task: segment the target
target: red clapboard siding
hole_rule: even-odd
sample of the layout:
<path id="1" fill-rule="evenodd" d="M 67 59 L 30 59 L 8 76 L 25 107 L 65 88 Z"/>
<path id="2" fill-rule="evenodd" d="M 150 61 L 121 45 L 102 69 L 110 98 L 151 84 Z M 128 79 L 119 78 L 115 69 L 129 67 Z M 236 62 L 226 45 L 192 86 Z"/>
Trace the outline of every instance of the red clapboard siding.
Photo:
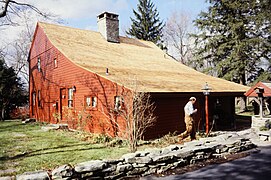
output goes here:
<path id="1" fill-rule="evenodd" d="M 112 107 L 114 104 L 114 98 L 117 94 L 117 89 L 122 89 L 114 83 L 75 65 L 51 44 L 41 28 L 37 27 L 34 40 L 31 48 L 30 59 L 30 116 L 35 118 L 38 120 L 43 122 L 56 123 L 57 119 L 53 115 L 61 112 L 60 109 L 60 89 L 66 89 L 66 97 L 65 101 L 67 101 L 67 96 L 68 88 L 76 87 L 76 91 L 74 92 L 73 103 L 73 108 L 67 109 L 68 110 L 63 112 L 61 123 L 68 123 L 71 128 L 75 128 L 84 127 L 85 130 L 97 133 L 106 133 L 109 135 L 113 135 L 113 126 L 109 122 L 108 116 L 106 116 L 106 107 L 104 107 L 105 101 Z M 98 107 L 93 109 L 87 109 L 84 107 L 85 103 L 85 96 L 96 96 L 98 99 Z M 123 132 L 125 128 L 122 118 L 118 117 L 120 128 Z M 38 57 L 41 61 L 41 72 L 38 72 L 37 65 Z M 38 108 L 38 94 L 40 90 L 41 99 L 41 106 Z M 35 105 L 33 103 L 32 95 L 35 91 L 36 94 Z M 57 60 L 57 66 L 55 69 L 54 62 L 55 57 Z M 82 118 L 80 122 L 78 119 L 79 113 Z M 58 102 L 58 106 L 56 108 L 56 102 Z M 89 113 L 90 117 L 86 118 Z"/>

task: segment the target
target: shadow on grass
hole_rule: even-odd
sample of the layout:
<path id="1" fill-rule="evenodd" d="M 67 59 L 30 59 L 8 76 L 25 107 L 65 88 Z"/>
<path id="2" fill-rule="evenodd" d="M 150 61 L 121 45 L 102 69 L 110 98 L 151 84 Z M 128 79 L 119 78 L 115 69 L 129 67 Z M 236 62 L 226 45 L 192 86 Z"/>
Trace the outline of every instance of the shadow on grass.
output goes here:
<path id="1" fill-rule="evenodd" d="M 9 157 L 9 156 L 0 157 L 0 161 L 2 164 L 2 161 L 15 160 L 21 158 L 32 157 L 34 156 L 45 155 L 58 153 L 69 152 L 84 151 L 94 149 L 102 149 L 107 147 L 85 147 L 73 149 L 62 149 L 60 148 L 65 148 L 79 146 L 85 145 L 83 146 L 88 146 L 88 144 L 82 143 L 78 144 L 68 145 L 60 146 L 49 148 L 40 149 L 28 152 L 27 152 L 13 156 Z M 53 150 L 55 151 L 50 151 L 49 150 Z M 45 151 L 49 151 L 48 153 Z M 89 146 L 91 146 L 90 143 Z"/>
<path id="2" fill-rule="evenodd" d="M 12 124 L 14 123 L 10 124 L 9 125 L 9 121 L 8 123 L 6 122 L 1 121 L 3 122 L 1 122 L 0 120 L 0 125 L 1 123 L 5 123 L 8 125 L 1 125 L 0 128 L 1 133 L 2 132 L 6 131 L 4 132 L 9 132 L 15 129 L 16 126 L 16 128 L 19 127 L 27 125 L 25 124 L 20 123 Z"/>

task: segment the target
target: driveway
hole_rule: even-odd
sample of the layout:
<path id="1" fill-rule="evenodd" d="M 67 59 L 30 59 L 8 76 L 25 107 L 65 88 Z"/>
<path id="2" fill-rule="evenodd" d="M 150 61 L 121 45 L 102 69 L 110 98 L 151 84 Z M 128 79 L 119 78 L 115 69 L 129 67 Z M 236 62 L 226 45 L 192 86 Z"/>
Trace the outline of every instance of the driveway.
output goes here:
<path id="1" fill-rule="evenodd" d="M 198 170 L 180 175 L 172 175 L 164 177 L 159 177 L 149 176 L 140 179 L 142 180 L 157 180 L 155 179 L 164 180 L 172 180 L 187 179 L 191 180 L 198 179 L 204 179 L 227 180 L 271 180 L 271 144 L 257 147 L 261 150 L 257 153 L 254 153 L 249 156 L 229 162 L 221 164 L 216 164 L 207 166 Z"/>

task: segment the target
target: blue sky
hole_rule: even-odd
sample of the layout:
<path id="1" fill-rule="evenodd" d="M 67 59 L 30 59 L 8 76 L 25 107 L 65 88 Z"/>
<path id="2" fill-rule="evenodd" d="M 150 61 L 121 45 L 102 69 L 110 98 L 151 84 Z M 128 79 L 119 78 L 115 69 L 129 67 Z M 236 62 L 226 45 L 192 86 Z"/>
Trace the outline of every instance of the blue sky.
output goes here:
<path id="1" fill-rule="evenodd" d="M 133 13 L 133 9 L 137 9 L 138 0 L 76 0 L 78 1 L 70 0 L 21 0 L 20 2 L 30 3 L 34 5 L 44 12 L 50 12 L 64 20 L 64 25 L 82 29 L 88 29 L 92 30 L 97 31 L 97 23 L 96 16 L 105 11 L 115 13 L 119 15 L 120 25 L 120 34 L 123 35 L 125 31 L 129 28 L 131 24 L 130 17 L 134 17 Z M 203 0 L 152 0 L 160 15 L 161 20 L 166 21 L 174 11 L 181 12 L 190 16 L 192 20 L 196 18 L 199 13 L 203 10 L 207 10 L 208 4 Z M 20 33 L 23 28 L 24 27 L 16 26 L 14 27 L 9 27 L 5 29 L 1 29 L 0 41 L 0 45 L 4 42 L 12 41 Z M 36 16 L 32 11 L 31 18 L 31 23 L 29 22 L 34 29 L 37 22 L 39 18 L 35 18 Z M 21 17 L 16 17 L 19 19 Z"/>
<path id="2" fill-rule="evenodd" d="M 36 1 L 37 6 L 43 9 L 47 9 L 55 14 L 59 14 L 59 16 L 63 18 L 66 25 L 79 28 L 86 29 L 97 30 L 96 20 L 96 16 L 100 13 L 106 11 L 114 13 L 119 14 L 120 26 L 120 33 L 126 29 L 130 26 L 130 17 L 134 17 L 132 10 L 137 8 L 138 0 L 80 0 L 74 5 L 74 0 L 47 0 L 45 4 L 40 0 Z M 208 4 L 203 0 L 152 0 L 156 7 L 160 15 L 161 20 L 166 21 L 170 16 L 173 11 L 181 12 L 190 15 L 191 19 L 195 19 L 200 12 L 207 9 Z"/>

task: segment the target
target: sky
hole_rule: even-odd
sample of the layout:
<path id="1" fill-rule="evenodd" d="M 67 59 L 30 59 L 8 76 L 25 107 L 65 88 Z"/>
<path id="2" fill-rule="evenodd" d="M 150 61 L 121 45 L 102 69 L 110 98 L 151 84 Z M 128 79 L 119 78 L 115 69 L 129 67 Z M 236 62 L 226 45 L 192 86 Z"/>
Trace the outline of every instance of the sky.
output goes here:
<path id="1" fill-rule="evenodd" d="M 119 15 L 120 25 L 120 34 L 131 25 L 130 17 L 134 17 L 133 14 L 133 9 L 136 9 L 137 7 L 138 0 L 76 0 L 78 1 L 70 0 L 25 0 L 28 2 L 33 4 L 43 11 L 49 11 L 57 15 L 63 19 L 65 25 L 78 28 L 84 29 L 97 30 L 97 23 L 96 16 L 105 11 L 115 13 Z M 160 15 L 161 20 L 166 21 L 170 16 L 173 11 L 180 11 L 184 13 L 189 14 L 192 18 L 190 19 L 195 19 L 198 14 L 203 10 L 206 10 L 208 5 L 204 0 L 152 0 Z"/>
<path id="2" fill-rule="evenodd" d="M 35 6 L 43 12 L 49 12 L 57 16 L 62 19 L 63 25 L 77 28 L 98 31 L 97 22 L 97 16 L 103 12 L 109 12 L 114 13 L 119 15 L 120 35 L 124 35 L 126 30 L 130 27 L 131 23 L 130 17 L 134 18 L 133 9 L 137 10 L 138 0 L 70 0 L 18 0 L 19 2 L 31 4 Z M 159 13 L 160 19 L 165 23 L 173 12 L 180 12 L 186 14 L 190 16 L 191 21 L 194 20 L 201 11 L 206 11 L 208 6 L 205 0 L 152 0 Z M 0 47 L 5 46 L 5 44 L 9 44 L 14 41 L 24 27 L 20 26 L 8 26 L 6 27 L 0 27 Z M 34 31 L 35 25 L 39 19 L 32 10 L 32 13 L 27 21 L 31 21 L 33 22 L 28 22 Z M 18 21 L 22 21 L 22 17 L 15 17 L 19 19 Z"/>

